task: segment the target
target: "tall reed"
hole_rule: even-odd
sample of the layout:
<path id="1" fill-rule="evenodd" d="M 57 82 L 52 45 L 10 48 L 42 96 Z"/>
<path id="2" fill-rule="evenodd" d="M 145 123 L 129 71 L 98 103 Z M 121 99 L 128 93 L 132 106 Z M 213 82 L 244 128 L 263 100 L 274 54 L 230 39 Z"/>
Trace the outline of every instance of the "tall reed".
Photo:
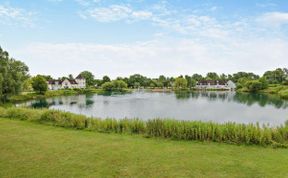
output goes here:
<path id="1" fill-rule="evenodd" d="M 83 115 L 72 114 L 72 113 L 53 110 L 41 110 L 22 108 L 9 108 L 5 109 L 0 107 L 0 117 L 14 119 L 35 121 L 44 124 L 50 124 L 63 127 L 79 129 L 83 129 L 100 132 L 128 133 L 129 134 L 142 134 L 146 136 L 168 138 L 178 140 L 191 140 L 206 141 L 221 142 L 237 144 L 260 145 L 266 146 L 267 145 L 272 145 L 278 147 L 288 147 L 288 121 L 287 123 L 277 127 L 270 127 L 266 125 L 252 124 L 242 124 L 231 122 L 220 124 L 220 123 L 196 121 L 181 121 L 169 119 L 153 119 L 146 121 L 138 119 L 119 119 L 119 120 L 111 118 L 104 119 L 96 118 L 90 118 Z"/>

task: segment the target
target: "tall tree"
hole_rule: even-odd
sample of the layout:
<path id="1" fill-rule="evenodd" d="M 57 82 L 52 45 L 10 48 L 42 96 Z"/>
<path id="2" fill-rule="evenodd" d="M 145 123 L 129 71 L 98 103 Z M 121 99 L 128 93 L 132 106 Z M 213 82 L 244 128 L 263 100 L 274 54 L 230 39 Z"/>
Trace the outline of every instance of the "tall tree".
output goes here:
<path id="1" fill-rule="evenodd" d="M 91 72 L 87 71 L 84 71 L 80 73 L 81 76 L 85 78 L 86 82 L 86 85 L 89 86 L 94 86 L 95 85 L 94 76 Z"/>
<path id="2" fill-rule="evenodd" d="M 46 80 L 43 76 L 39 75 L 36 75 L 38 76 L 32 78 L 32 87 L 34 91 L 41 94 L 45 94 L 45 93 L 48 89 L 48 85 Z"/>
<path id="3" fill-rule="evenodd" d="M 209 80 L 218 80 L 219 78 L 218 74 L 214 72 L 209 72 L 208 74 L 207 72 L 206 79 Z"/>
<path id="4" fill-rule="evenodd" d="M 9 54 L 0 47 L 0 97 L 0 101 L 4 101 L 4 102 L 8 100 L 10 96 L 18 94 L 22 91 L 22 86 L 24 81 L 29 77 L 28 72 L 29 70 L 27 66 L 22 62 L 9 57 Z"/>
<path id="5" fill-rule="evenodd" d="M 182 77 L 179 77 L 175 79 L 174 86 L 176 89 L 186 89 L 187 87 L 187 80 L 186 79 Z"/>

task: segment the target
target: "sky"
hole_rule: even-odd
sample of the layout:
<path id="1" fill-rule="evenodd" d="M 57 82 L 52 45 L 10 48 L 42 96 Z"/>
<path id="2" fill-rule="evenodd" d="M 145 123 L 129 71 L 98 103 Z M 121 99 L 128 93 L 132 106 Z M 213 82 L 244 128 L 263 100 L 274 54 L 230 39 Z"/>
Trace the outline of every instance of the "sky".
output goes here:
<path id="1" fill-rule="evenodd" d="M 195 73 L 206 74 L 207 72 L 230 73 L 241 71 L 253 72 L 261 75 L 266 71 L 281 67 L 288 67 L 288 0 L 167 0 L 36 0 L 0 0 L 0 46 L 9 52 L 12 57 L 24 62 L 29 66 L 31 75 L 41 74 L 50 75 L 56 77 L 66 76 L 70 74 L 76 75 L 85 70 L 91 71 L 97 79 L 105 75 L 113 77 L 126 76 L 137 73 L 150 77 L 157 77 L 163 74 L 167 76 L 191 75 Z"/>

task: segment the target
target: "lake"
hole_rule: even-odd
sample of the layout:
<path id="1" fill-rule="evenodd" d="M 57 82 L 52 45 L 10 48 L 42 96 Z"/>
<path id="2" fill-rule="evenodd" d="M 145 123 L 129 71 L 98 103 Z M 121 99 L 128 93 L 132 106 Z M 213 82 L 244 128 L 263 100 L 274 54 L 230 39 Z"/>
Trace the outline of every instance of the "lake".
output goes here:
<path id="1" fill-rule="evenodd" d="M 168 118 L 180 120 L 193 120 L 212 121 L 221 123 L 231 121 L 239 123 L 268 123 L 272 126 L 283 124 L 288 118 L 288 101 L 283 100 L 276 96 L 271 96 L 260 94 L 255 94 L 237 93 L 228 91 L 220 92 L 181 92 L 175 93 L 171 92 L 165 93 L 155 92 L 138 91 L 128 94 L 115 94 L 99 95 L 95 94 L 91 95 L 63 96 L 40 100 L 30 101 L 20 105 L 24 105 L 36 108 L 43 107 L 71 112 L 79 114 L 83 114 L 89 116 L 104 118 L 110 117 L 119 119 L 124 118 L 138 118 L 146 120 L 153 118 Z"/>

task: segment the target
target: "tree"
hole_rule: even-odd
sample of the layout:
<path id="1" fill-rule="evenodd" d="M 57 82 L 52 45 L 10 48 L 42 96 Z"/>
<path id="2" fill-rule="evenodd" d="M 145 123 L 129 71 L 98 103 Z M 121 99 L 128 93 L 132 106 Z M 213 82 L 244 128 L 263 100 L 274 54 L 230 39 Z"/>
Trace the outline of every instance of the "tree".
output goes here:
<path id="1" fill-rule="evenodd" d="M 199 74 L 193 74 L 192 77 L 193 80 L 198 81 L 203 80 L 203 76 Z"/>
<path id="2" fill-rule="evenodd" d="M 105 82 L 110 82 L 112 80 L 107 76 L 103 76 L 102 80 L 102 84 L 107 83 Z"/>
<path id="3" fill-rule="evenodd" d="M 32 85 L 32 78 L 30 78 L 26 79 L 23 83 L 23 85 L 22 90 L 25 91 L 32 91 L 33 90 Z"/>
<path id="4" fill-rule="evenodd" d="M 209 72 L 208 74 L 207 72 L 206 79 L 209 80 L 218 80 L 219 78 L 218 74 L 214 72 Z"/>
<path id="5" fill-rule="evenodd" d="M 251 73 L 243 72 L 239 72 L 234 74 L 233 73 L 232 78 L 230 76 L 230 80 L 231 78 L 233 82 L 238 83 L 238 80 L 242 78 L 244 78 L 248 80 L 255 80 L 259 79 L 259 76 L 255 74 L 250 72 Z"/>
<path id="6" fill-rule="evenodd" d="M 45 93 L 48 89 L 48 85 L 46 80 L 43 76 L 39 75 L 36 75 L 38 76 L 32 78 L 32 87 L 34 91 L 41 94 L 45 94 Z"/>
<path id="7" fill-rule="evenodd" d="M 133 74 L 135 75 L 131 75 L 128 80 L 128 85 L 129 87 L 138 88 L 142 86 L 145 87 L 149 86 L 149 82 L 150 84 L 149 80 L 145 77 L 139 74 Z"/>
<path id="8" fill-rule="evenodd" d="M 86 82 L 86 85 L 89 86 L 94 86 L 95 85 L 94 76 L 91 72 L 87 71 L 84 71 L 79 74 L 80 75 L 85 78 Z"/>
<path id="9" fill-rule="evenodd" d="M 249 92 L 256 92 L 260 90 L 262 90 L 268 87 L 268 84 L 265 78 L 262 78 L 258 80 L 253 80 L 247 81 L 245 85 Z"/>
<path id="10" fill-rule="evenodd" d="M 122 91 L 127 88 L 127 83 L 126 83 L 122 80 L 115 80 L 107 82 L 106 82 L 101 86 L 103 90 L 108 91 Z"/>
<path id="11" fill-rule="evenodd" d="M 227 80 L 228 78 L 228 76 L 223 73 L 223 74 L 220 75 L 220 80 Z"/>
<path id="12" fill-rule="evenodd" d="M 281 70 L 283 69 L 279 68 L 273 71 L 268 71 L 264 73 L 263 77 L 265 77 L 265 79 L 269 82 L 267 83 L 274 84 L 282 84 L 282 82 L 285 82 L 287 75 L 285 69 Z"/>
<path id="13" fill-rule="evenodd" d="M 29 68 L 22 62 L 9 57 L 9 54 L 0 47 L 0 102 L 2 101 L 4 102 L 8 100 L 10 96 L 18 94 L 22 91 L 23 83 L 29 76 L 28 74 Z"/>
<path id="14" fill-rule="evenodd" d="M 185 78 L 179 77 L 175 79 L 174 86 L 176 89 L 186 89 L 187 87 L 187 80 Z"/>

